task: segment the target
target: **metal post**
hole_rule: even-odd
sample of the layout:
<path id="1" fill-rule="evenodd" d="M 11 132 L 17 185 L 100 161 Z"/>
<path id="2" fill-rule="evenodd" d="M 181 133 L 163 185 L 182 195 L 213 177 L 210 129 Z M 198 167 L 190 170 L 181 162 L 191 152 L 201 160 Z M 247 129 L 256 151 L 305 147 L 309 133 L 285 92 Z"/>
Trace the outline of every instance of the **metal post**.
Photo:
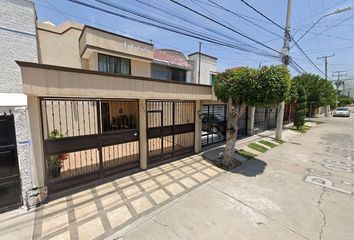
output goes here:
<path id="1" fill-rule="evenodd" d="M 285 28 L 284 43 L 282 51 L 282 61 L 285 66 L 288 66 L 289 62 L 289 53 L 290 33 L 291 13 L 292 0 L 288 0 L 287 11 L 286 26 Z M 277 140 L 281 140 L 282 136 L 283 123 L 284 111 L 285 103 L 284 101 L 279 104 L 277 117 L 276 130 L 276 138 Z"/>
<path id="2" fill-rule="evenodd" d="M 334 54 L 331 55 L 323 56 L 319 58 L 316 58 L 319 60 L 324 59 L 325 61 L 325 78 L 327 81 L 328 77 L 328 58 L 333 57 L 336 55 Z"/>
<path id="3" fill-rule="evenodd" d="M 198 62 L 199 60 L 198 73 L 198 84 L 200 84 L 200 80 L 201 68 L 201 50 L 202 42 L 199 42 L 199 52 L 198 56 L 199 54 Z"/>

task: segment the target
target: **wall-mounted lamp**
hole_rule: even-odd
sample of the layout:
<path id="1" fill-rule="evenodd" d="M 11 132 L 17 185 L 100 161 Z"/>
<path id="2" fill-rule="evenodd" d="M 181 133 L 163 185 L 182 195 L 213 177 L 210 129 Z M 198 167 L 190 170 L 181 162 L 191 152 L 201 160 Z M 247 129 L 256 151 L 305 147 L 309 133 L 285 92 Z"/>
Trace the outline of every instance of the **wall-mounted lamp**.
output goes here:
<path id="1" fill-rule="evenodd" d="M 199 110 L 198 113 L 199 119 L 202 119 L 203 114 L 201 110 Z"/>

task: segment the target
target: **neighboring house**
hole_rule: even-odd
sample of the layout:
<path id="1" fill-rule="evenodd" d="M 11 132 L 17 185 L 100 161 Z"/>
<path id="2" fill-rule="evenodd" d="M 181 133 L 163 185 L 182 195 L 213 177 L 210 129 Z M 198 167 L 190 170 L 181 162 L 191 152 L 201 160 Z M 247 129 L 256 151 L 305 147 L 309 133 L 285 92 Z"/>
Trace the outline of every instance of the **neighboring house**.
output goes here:
<path id="1" fill-rule="evenodd" d="M 190 73 L 194 71 L 191 62 L 186 58 L 182 52 L 177 51 L 169 49 L 155 49 L 153 54 L 152 73 L 151 77 L 157 79 L 172 80 L 184 82 L 191 82 Z"/>
<path id="2" fill-rule="evenodd" d="M 203 53 L 196 52 L 189 55 L 189 59 L 192 63 L 193 67 L 193 71 L 189 73 L 193 83 L 211 85 L 215 82 L 217 73 L 216 66 L 217 62 L 217 58 L 214 57 Z M 199 70 L 199 65 L 200 67 L 200 73 Z"/>
<path id="3" fill-rule="evenodd" d="M 24 198 L 26 190 L 30 189 L 34 185 L 32 176 L 36 173 L 33 167 L 34 158 L 32 149 L 33 145 L 32 139 L 41 136 L 36 132 L 31 132 L 29 128 L 29 120 L 30 102 L 25 94 L 23 94 L 23 86 L 20 68 L 15 61 L 16 60 L 38 63 L 37 48 L 36 29 L 35 25 L 36 17 L 33 1 L 23 0 L 0 0 L 0 103 L 0 211 L 21 205 Z"/>

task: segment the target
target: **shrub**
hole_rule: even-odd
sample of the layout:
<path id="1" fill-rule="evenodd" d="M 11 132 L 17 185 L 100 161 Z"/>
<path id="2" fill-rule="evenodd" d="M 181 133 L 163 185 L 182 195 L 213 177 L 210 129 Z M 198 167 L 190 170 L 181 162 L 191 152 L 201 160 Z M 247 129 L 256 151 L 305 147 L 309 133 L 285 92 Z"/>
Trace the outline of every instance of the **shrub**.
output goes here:
<path id="1" fill-rule="evenodd" d="M 305 90 L 303 86 L 302 85 L 298 85 L 298 96 L 297 105 L 295 111 L 294 124 L 298 130 L 300 128 L 304 125 L 307 111 L 307 98 Z"/>

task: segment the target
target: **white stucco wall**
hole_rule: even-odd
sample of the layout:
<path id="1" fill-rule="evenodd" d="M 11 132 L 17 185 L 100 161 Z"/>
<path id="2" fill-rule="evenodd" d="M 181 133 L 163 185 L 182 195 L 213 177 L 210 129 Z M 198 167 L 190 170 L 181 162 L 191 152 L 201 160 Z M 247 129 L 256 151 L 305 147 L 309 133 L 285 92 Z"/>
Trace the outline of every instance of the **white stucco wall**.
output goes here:
<path id="1" fill-rule="evenodd" d="M 16 64 L 15 60 L 34 62 L 38 62 L 35 17 L 34 5 L 32 1 L 26 0 L 0 0 L 0 87 L 0 113 L 14 113 L 19 167 L 23 197 L 26 190 L 32 188 L 32 158 L 31 137 L 29 127 L 29 121 L 27 107 L 27 96 L 23 94 L 22 81 L 20 67 Z"/>
<path id="2" fill-rule="evenodd" d="M 200 84 L 202 84 L 211 85 L 210 78 L 210 74 L 215 73 L 216 73 L 216 64 L 217 60 L 214 58 L 212 58 L 202 54 L 201 56 L 200 69 L 201 67 L 200 76 Z M 199 54 L 194 54 L 189 56 L 189 60 L 191 60 L 193 65 L 193 70 L 191 74 L 191 78 L 193 83 L 198 83 L 199 62 Z"/>

